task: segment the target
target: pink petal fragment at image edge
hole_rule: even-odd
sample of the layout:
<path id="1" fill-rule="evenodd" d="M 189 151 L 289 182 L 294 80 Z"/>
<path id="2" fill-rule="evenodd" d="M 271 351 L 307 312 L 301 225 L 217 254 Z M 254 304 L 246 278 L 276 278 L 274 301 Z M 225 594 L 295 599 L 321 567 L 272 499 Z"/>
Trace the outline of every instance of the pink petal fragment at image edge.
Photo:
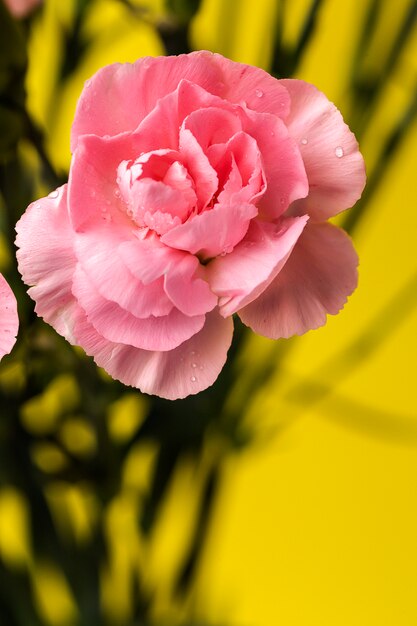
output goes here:
<path id="1" fill-rule="evenodd" d="M 15 343 L 19 324 L 16 299 L 9 285 L 3 276 L 0 273 L 0 359 L 4 356 L 10 353 Z"/>

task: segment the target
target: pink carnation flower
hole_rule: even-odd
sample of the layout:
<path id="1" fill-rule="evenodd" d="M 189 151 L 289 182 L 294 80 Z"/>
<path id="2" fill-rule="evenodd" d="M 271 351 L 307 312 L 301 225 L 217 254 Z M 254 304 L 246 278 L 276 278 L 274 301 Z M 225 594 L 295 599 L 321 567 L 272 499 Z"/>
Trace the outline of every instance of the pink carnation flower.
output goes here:
<path id="1" fill-rule="evenodd" d="M 5 0 L 5 3 L 10 12 L 15 18 L 20 19 L 27 16 L 30 13 L 39 5 L 44 1 L 42 0 Z"/>
<path id="2" fill-rule="evenodd" d="M 15 343 L 19 324 L 17 310 L 17 304 L 16 299 L 10 287 L 4 277 L 0 273 L 0 359 L 2 359 L 5 355 L 10 353 Z"/>
<path id="3" fill-rule="evenodd" d="M 355 139 L 336 108 L 314 86 L 298 80 L 277 80 L 260 69 L 231 61 L 219 55 L 203 51 L 177 57 L 143 58 L 132 64 L 104 66 L 85 86 L 77 107 L 72 133 L 73 157 L 68 184 L 30 206 L 18 224 L 19 267 L 40 315 L 71 342 L 82 346 L 110 375 L 145 392 L 172 399 L 199 392 L 213 383 L 224 365 L 232 337 L 234 313 L 258 333 L 274 339 L 302 333 L 325 323 L 327 313 L 337 314 L 357 284 L 357 257 L 348 235 L 325 220 L 352 205 L 360 197 L 365 181 L 364 164 Z"/>

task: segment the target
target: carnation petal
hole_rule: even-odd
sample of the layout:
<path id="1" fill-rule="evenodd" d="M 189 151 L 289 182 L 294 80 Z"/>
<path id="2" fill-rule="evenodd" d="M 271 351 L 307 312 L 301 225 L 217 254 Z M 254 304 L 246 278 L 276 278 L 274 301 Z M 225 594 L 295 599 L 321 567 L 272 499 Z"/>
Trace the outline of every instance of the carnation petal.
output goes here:
<path id="1" fill-rule="evenodd" d="M 104 138 L 91 135 L 83 137 L 79 142 L 77 150 L 72 161 L 68 186 L 68 200 L 70 217 L 73 228 L 77 231 L 83 231 L 90 221 L 94 227 L 103 220 L 112 221 L 114 227 L 131 227 L 131 221 L 126 214 L 126 208 L 117 185 L 117 173 L 119 164 L 123 161 L 130 159 L 134 160 L 141 151 L 138 135 L 128 134 L 112 138 Z"/>
<path id="2" fill-rule="evenodd" d="M 203 151 L 197 140 L 188 129 L 182 128 L 180 132 L 180 147 L 187 169 L 193 179 L 196 194 L 198 199 L 197 208 L 199 211 L 203 209 L 208 205 L 218 188 L 218 177 L 216 172 L 211 165 L 206 154 Z"/>
<path id="3" fill-rule="evenodd" d="M 212 292 L 205 278 L 205 269 L 200 264 L 196 257 L 182 251 L 175 250 L 163 245 L 156 236 L 145 239 L 122 243 L 119 248 L 119 253 L 125 264 L 136 278 L 147 285 L 163 277 L 164 283 L 164 298 L 168 297 L 171 303 L 186 315 L 190 316 L 201 315 L 213 309 L 217 303 L 217 298 Z"/>
<path id="4" fill-rule="evenodd" d="M 203 108 L 199 106 L 187 116 L 182 126 L 193 134 L 205 154 L 211 145 L 221 144 L 225 143 L 243 128 L 239 115 L 229 107 L 225 106 L 225 103 L 220 100 L 217 106 L 211 106 Z"/>
<path id="5" fill-rule="evenodd" d="M 234 62 L 219 55 L 204 51 L 198 51 L 190 54 L 173 57 L 142 58 L 134 63 L 114 64 L 100 69 L 86 84 L 78 102 L 71 134 L 71 151 L 75 150 L 80 136 L 87 134 L 102 136 L 108 135 L 113 136 L 135 128 L 152 111 L 159 100 L 176 89 L 183 79 L 201 87 L 210 93 L 219 96 L 237 104 L 244 102 L 252 109 L 260 112 L 267 111 L 284 119 L 289 113 L 290 99 L 285 86 L 261 69 Z"/>
<path id="6" fill-rule="evenodd" d="M 213 55 L 223 71 L 225 88 L 221 96 L 232 102 L 239 103 L 245 103 L 249 108 L 259 112 L 265 112 L 270 113 L 283 119 L 287 118 L 290 108 L 290 100 L 289 95 L 282 81 L 276 79 L 262 69 L 248 65 L 234 62 L 218 54 Z"/>
<path id="7" fill-rule="evenodd" d="M 293 209 L 299 214 L 308 213 L 314 220 L 323 221 L 350 207 L 360 198 L 366 179 L 364 161 L 355 137 L 344 122 L 341 114 L 325 95 L 312 85 L 300 80 L 289 79 L 281 81 L 289 91 L 291 98 L 291 112 L 286 121 L 291 135 L 297 142 L 302 154 L 310 186 L 310 191 L 307 197 L 299 201 Z"/>
<path id="8" fill-rule="evenodd" d="M 171 149 L 176 150 L 178 147 L 178 131 L 180 125 L 178 111 L 178 89 L 159 100 L 155 106 L 139 124 L 134 133 L 141 137 L 144 151 L 151 151 L 159 149 Z"/>
<path id="9" fill-rule="evenodd" d="M 258 203 L 260 213 L 267 219 L 275 219 L 282 215 L 289 205 L 296 200 L 307 196 L 309 189 L 309 182 L 299 148 L 293 138 L 289 135 L 288 130 L 283 122 L 275 116 L 265 113 L 256 113 L 252 111 L 248 111 L 243 123 L 243 130 L 253 137 L 256 141 L 258 148 L 263 160 L 263 168 L 266 181 L 266 191 Z"/>
<path id="10" fill-rule="evenodd" d="M 243 322 L 259 334 L 275 339 L 289 337 L 295 334 L 300 335 L 309 330 L 320 327 L 325 323 L 327 314 L 336 314 L 342 309 L 348 297 L 357 286 L 357 269 L 358 259 L 350 238 L 345 232 L 333 225 L 326 223 L 309 223 L 301 235 L 283 269 L 271 284 L 258 298 L 238 313 Z"/>
<path id="11" fill-rule="evenodd" d="M 231 251 L 244 237 L 248 229 L 251 219 L 257 215 L 258 211 L 255 205 L 246 203 L 229 206 L 217 205 L 213 208 L 195 216 L 185 223 L 175 227 L 165 234 L 160 240 L 166 245 L 195 254 L 204 259 L 212 258 Z"/>
<path id="12" fill-rule="evenodd" d="M 146 318 L 150 316 L 164 316 L 170 313 L 174 306 L 164 292 L 163 278 L 159 276 L 154 280 L 145 285 L 129 270 L 119 253 L 119 246 L 123 244 L 123 240 L 112 228 L 102 225 L 92 232 L 78 233 L 75 238 L 75 251 L 81 266 L 101 296 L 116 303 L 122 308 L 139 318 Z"/>
<path id="13" fill-rule="evenodd" d="M 152 235 L 142 239 L 136 239 L 121 243 L 118 248 L 118 253 L 133 275 L 146 285 L 154 281 L 168 272 L 170 268 L 178 262 L 182 257 L 181 253 L 162 244 L 157 236 Z"/>
<path id="14" fill-rule="evenodd" d="M 0 360 L 5 355 L 10 353 L 15 343 L 19 324 L 16 299 L 12 290 L 4 277 L 0 273 Z"/>
<path id="15" fill-rule="evenodd" d="M 243 132 L 239 132 L 232 136 L 225 146 L 211 146 L 210 155 L 212 160 L 216 159 L 217 163 L 216 168 L 222 185 L 222 189 L 217 198 L 220 204 L 232 204 L 248 202 L 253 203 L 263 195 L 266 189 L 262 155 L 254 138 Z"/>
<path id="16" fill-rule="evenodd" d="M 183 255 L 182 259 L 166 273 L 164 279 L 165 291 L 176 307 L 185 314 L 189 316 L 200 315 L 212 310 L 217 304 L 218 299 L 210 289 L 209 285 L 201 276 L 204 270 L 200 265 L 197 258 L 191 255 Z"/>
<path id="17" fill-rule="evenodd" d="M 259 296 L 267 287 L 283 267 L 306 224 L 308 216 L 292 218 L 284 218 L 277 224 L 252 221 L 245 239 L 229 254 L 223 257 L 218 257 L 207 265 L 207 272 L 208 280 L 212 289 L 220 298 L 220 311 L 223 316 L 231 315 Z"/>
<path id="18" fill-rule="evenodd" d="M 79 264 L 78 264 L 74 275 L 73 292 L 79 304 L 85 312 L 89 321 L 99 333 L 108 340 L 117 343 L 121 343 L 146 350 L 156 350 L 161 351 L 172 350 L 195 334 L 203 327 L 205 319 L 204 315 L 189 317 L 174 308 L 168 315 L 156 317 L 152 316 L 142 319 L 136 317 L 120 307 L 117 303 L 107 300 L 101 296 Z"/>
<path id="19" fill-rule="evenodd" d="M 214 94 L 221 95 L 224 90 L 223 71 L 214 55 L 208 52 L 203 51 L 185 55 L 173 57 L 142 58 L 134 63 L 114 64 L 100 69 L 86 84 L 77 105 L 71 136 L 71 151 L 75 150 L 80 136 L 87 134 L 102 136 L 108 135 L 112 136 L 135 129 L 144 118 L 154 109 L 157 102 L 176 89 L 181 81 L 185 79 L 200 86 Z"/>
<path id="20" fill-rule="evenodd" d="M 17 252 L 18 268 L 26 284 L 30 286 L 28 293 L 36 303 L 35 311 L 68 340 L 72 340 L 72 323 L 74 310 L 77 306 L 72 291 L 72 277 L 77 260 L 74 253 L 73 234 L 69 220 L 67 205 L 67 185 L 64 185 L 48 196 L 31 204 L 16 225 L 17 236 L 16 245 L 20 248 Z"/>
<path id="21" fill-rule="evenodd" d="M 174 400 L 198 393 L 213 384 L 217 378 L 225 362 L 232 338 L 234 324 L 230 318 L 224 319 L 214 311 L 207 315 L 203 328 L 192 337 L 173 350 L 161 352 L 143 350 L 130 346 L 109 342 L 100 335 L 88 321 L 85 316 L 79 316 L 76 328 L 77 339 L 89 355 L 93 356 L 97 364 L 102 367 L 114 378 L 127 385 L 139 388 L 142 392 L 157 395 L 167 399 Z"/>

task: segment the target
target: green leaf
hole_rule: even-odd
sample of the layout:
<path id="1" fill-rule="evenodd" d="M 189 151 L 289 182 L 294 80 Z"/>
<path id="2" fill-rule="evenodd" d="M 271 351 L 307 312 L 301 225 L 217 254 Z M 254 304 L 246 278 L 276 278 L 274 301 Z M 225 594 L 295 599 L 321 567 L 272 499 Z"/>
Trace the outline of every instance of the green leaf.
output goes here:
<path id="1" fill-rule="evenodd" d="M 196 14 L 200 6 L 201 0 L 168 0 L 167 4 L 170 11 L 181 21 L 187 22 Z"/>
<path id="2" fill-rule="evenodd" d="M 5 90 L 9 85 L 10 79 L 16 75 L 23 76 L 26 68 L 27 58 L 25 37 L 21 25 L 16 21 L 12 17 L 5 6 L 3 0 L 0 0 L 0 94 L 3 94 Z"/>
<path id="3" fill-rule="evenodd" d="M 6 105 L 0 104 L 0 156 L 7 156 L 16 144 L 23 132 L 24 126 L 23 118 L 21 113 Z"/>

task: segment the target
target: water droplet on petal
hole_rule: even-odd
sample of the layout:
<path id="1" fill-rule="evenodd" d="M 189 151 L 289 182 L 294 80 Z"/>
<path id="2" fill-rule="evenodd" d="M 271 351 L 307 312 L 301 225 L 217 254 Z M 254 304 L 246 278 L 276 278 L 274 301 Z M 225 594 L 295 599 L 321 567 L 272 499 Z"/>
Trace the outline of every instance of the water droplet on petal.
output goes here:
<path id="1" fill-rule="evenodd" d="M 102 207 L 101 210 L 102 215 L 102 219 L 107 222 L 111 222 L 112 220 L 111 216 L 106 209 L 107 208 Z"/>
<path id="2" fill-rule="evenodd" d="M 196 382 L 197 378 L 195 376 L 191 376 L 190 380 L 192 381 L 190 382 Z"/>
<path id="3" fill-rule="evenodd" d="M 300 143 L 303 145 L 306 145 L 308 142 L 307 138 L 302 138 Z"/>
<path id="4" fill-rule="evenodd" d="M 51 199 L 55 199 L 59 197 L 59 191 L 57 190 L 52 191 L 48 196 Z"/>
<path id="5" fill-rule="evenodd" d="M 202 365 L 201 366 L 200 364 L 199 369 L 201 372 L 204 368 L 204 366 Z"/>
<path id="6" fill-rule="evenodd" d="M 196 368 L 197 367 L 197 363 L 193 362 L 191 365 L 192 368 Z"/>
<path id="7" fill-rule="evenodd" d="M 121 196 L 121 194 L 119 190 L 117 189 L 114 190 L 114 195 L 116 198 L 120 198 Z"/>
<path id="8" fill-rule="evenodd" d="M 194 351 L 195 350 L 191 351 L 191 355 L 193 356 L 197 353 Z"/>
<path id="9" fill-rule="evenodd" d="M 336 147 L 335 152 L 336 157 L 340 158 L 344 156 L 344 151 L 342 147 L 341 146 L 337 146 L 339 147 Z"/>
<path id="10" fill-rule="evenodd" d="M 262 98 L 264 94 L 263 90 L 257 89 L 255 90 L 255 94 L 258 98 Z"/>

